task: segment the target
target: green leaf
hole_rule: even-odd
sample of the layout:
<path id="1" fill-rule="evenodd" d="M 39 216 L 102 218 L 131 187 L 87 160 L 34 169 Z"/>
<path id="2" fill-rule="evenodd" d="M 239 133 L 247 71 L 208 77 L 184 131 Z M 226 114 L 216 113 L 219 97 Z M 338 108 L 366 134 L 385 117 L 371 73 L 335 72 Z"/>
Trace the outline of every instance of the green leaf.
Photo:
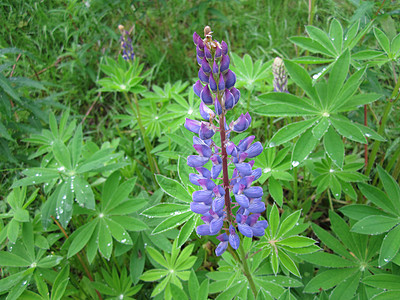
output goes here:
<path id="1" fill-rule="evenodd" d="M 5 251 L 0 251 L 0 265 L 3 267 L 26 267 L 30 265 L 31 263 L 24 258 L 12 253 Z"/>
<path id="2" fill-rule="evenodd" d="M 68 149 L 62 141 L 58 139 L 56 139 L 53 143 L 52 150 L 53 148 L 53 153 L 55 158 L 61 166 L 65 167 L 68 170 L 72 170 L 71 160 L 71 156 L 69 151 Z"/>
<path id="3" fill-rule="evenodd" d="M 344 82 L 348 73 L 350 61 L 350 52 L 346 49 L 341 56 L 337 59 L 332 68 L 329 76 L 328 87 L 328 96 L 330 99 L 329 103 L 331 108 L 335 107 L 337 100 L 337 96 L 342 88 Z"/>
<path id="4" fill-rule="evenodd" d="M 389 55 L 390 51 L 390 43 L 389 39 L 383 31 L 378 28 L 375 27 L 373 30 L 375 36 L 382 49 Z"/>
<path id="5" fill-rule="evenodd" d="M 90 185 L 85 179 L 80 176 L 76 176 L 73 181 L 76 200 L 81 206 L 86 208 L 89 209 L 94 209 L 95 207 L 95 202 L 94 195 L 92 189 Z"/>
<path id="6" fill-rule="evenodd" d="M 127 216 L 123 216 L 119 215 L 120 216 L 114 216 L 108 217 L 122 226 L 127 230 L 132 231 L 141 231 L 149 229 L 148 225 L 142 221 L 134 217 Z"/>
<path id="7" fill-rule="evenodd" d="M 269 227 L 268 227 L 271 233 L 271 237 L 275 237 L 275 235 L 277 232 L 279 225 L 280 220 L 279 213 L 277 206 L 274 204 L 272 208 L 268 219 L 269 223 Z"/>
<path id="8" fill-rule="evenodd" d="M 166 203 L 162 203 L 151 207 L 143 211 L 141 214 L 142 215 L 149 217 L 167 217 L 181 214 L 190 211 L 190 206 L 186 204 L 178 204 Z"/>
<path id="9" fill-rule="evenodd" d="M 54 216 L 56 212 L 57 199 L 63 186 L 64 185 L 60 184 L 56 187 L 56 189 L 43 205 L 42 208 L 42 225 L 44 229 L 47 229 L 50 224 L 52 221 L 51 216 Z"/>
<path id="10" fill-rule="evenodd" d="M 386 264 L 392 260 L 396 255 L 399 251 L 400 247 L 400 226 L 398 225 L 390 231 L 389 232 L 385 237 L 383 240 L 380 251 L 379 258 L 379 265 L 382 266 Z"/>
<path id="11" fill-rule="evenodd" d="M 190 274 L 189 278 L 188 285 L 189 294 L 190 298 L 195 300 L 198 299 L 198 294 L 200 291 L 200 287 L 196 274 L 192 268 Z"/>
<path id="12" fill-rule="evenodd" d="M 314 232 L 317 236 L 325 245 L 331 249 L 336 253 L 347 258 L 352 258 L 352 257 L 348 252 L 346 248 L 335 238 L 329 233 L 314 223 L 311 225 Z"/>
<path id="13" fill-rule="evenodd" d="M 283 203 L 283 190 L 281 185 L 277 180 L 272 177 L 270 177 L 268 181 L 268 189 L 272 197 L 279 206 L 282 207 Z"/>
<path id="14" fill-rule="evenodd" d="M 317 120 L 319 118 L 313 118 L 311 119 L 310 119 L 294 123 L 292 123 L 282 128 L 277 132 L 274 135 L 269 142 L 269 147 L 274 147 L 282 144 L 291 140 L 297 136 L 301 134 L 314 124 Z"/>
<path id="15" fill-rule="evenodd" d="M 59 264 L 63 259 L 63 257 L 61 256 L 53 255 L 49 255 L 45 257 L 39 260 L 39 261 L 37 264 L 38 267 L 43 268 L 51 268 Z"/>
<path id="16" fill-rule="evenodd" d="M 330 299 L 352 299 L 357 290 L 358 286 L 359 286 L 360 280 L 362 273 L 363 272 L 359 271 L 352 276 L 348 278 L 341 283 L 340 282 L 332 292 L 330 296 Z"/>
<path id="17" fill-rule="evenodd" d="M 345 280 L 349 277 L 357 272 L 359 270 L 356 268 L 347 268 L 343 269 L 333 269 L 321 272 L 320 272 L 308 283 L 304 289 L 304 293 L 316 293 L 322 290 L 327 290 L 331 288 Z"/>
<path id="18" fill-rule="evenodd" d="M 299 258 L 316 265 L 324 267 L 333 268 L 354 267 L 358 266 L 357 265 L 356 263 L 345 259 L 340 257 L 340 256 L 320 251 L 321 252 L 316 252 L 311 254 L 307 254 L 299 256 Z"/>
<path id="19" fill-rule="evenodd" d="M 204 279 L 200 286 L 199 290 L 198 291 L 198 295 L 197 299 L 200 300 L 206 300 L 208 299 L 209 289 L 209 281 L 206 277 L 206 279 Z"/>
<path id="20" fill-rule="evenodd" d="M 291 160 L 292 160 L 292 166 L 296 166 L 297 165 L 307 158 L 309 155 L 314 149 L 318 142 L 318 138 L 317 140 L 312 133 L 312 129 L 310 128 L 305 132 L 303 133 L 297 141 L 294 147 Z"/>
<path id="21" fill-rule="evenodd" d="M 194 216 L 190 218 L 181 228 L 178 235 L 178 243 L 177 247 L 181 247 L 189 238 L 195 227 L 197 221 L 199 217 L 198 216 Z"/>
<path id="22" fill-rule="evenodd" d="M 327 131 L 330 126 L 330 123 L 326 117 L 324 117 L 319 119 L 317 125 L 313 126 L 312 131 L 313 134 L 316 139 L 319 140 L 325 135 Z"/>
<path id="23" fill-rule="evenodd" d="M 370 201 L 387 212 L 391 214 L 393 214 L 396 210 L 395 206 L 393 204 L 387 195 L 376 187 L 362 183 L 359 183 L 358 186 L 363 195 Z"/>
<path id="24" fill-rule="evenodd" d="M 82 149 L 83 136 L 82 131 L 82 126 L 80 123 L 77 127 L 73 138 L 71 144 L 72 164 L 72 168 L 73 166 L 74 170 L 78 163 L 78 161 L 80 157 Z"/>
<path id="25" fill-rule="evenodd" d="M 301 210 L 299 210 L 294 212 L 288 216 L 281 222 L 281 227 L 280 225 L 279 231 L 277 235 L 279 237 L 283 236 L 288 232 L 295 227 L 298 222 L 299 219 L 301 214 Z"/>
<path id="26" fill-rule="evenodd" d="M 127 199 L 129 195 L 132 191 L 135 186 L 136 182 L 136 177 L 128 180 L 122 183 L 112 195 L 113 196 L 109 199 L 104 199 L 103 197 L 104 202 L 103 207 L 104 212 L 108 212 L 112 209 L 118 206 L 119 204 Z"/>
<path id="27" fill-rule="evenodd" d="M 170 285 L 171 292 L 173 296 L 173 299 L 182 300 L 180 299 L 184 300 L 188 299 L 187 295 L 186 294 L 181 288 L 176 285 L 172 283 Z"/>
<path id="28" fill-rule="evenodd" d="M 171 268 L 165 259 L 160 252 L 151 247 L 147 247 L 146 249 L 151 258 L 155 260 L 157 263 L 161 265 L 167 269 Z"/>
<path id="29" fill-rule="evenodd" d="M 353 110 L 357 110 L 358 107 L 367 104 L 371 103 L 382 97 L 382 95 L 374 93 L 369 93 L 367 94 L 359 94 L 343 100 L 342 102 L 332 109 L 332 112 L 343 112 Z"/>
<path id="30" fill-rule="evenodd" d="M 228 287 L 220 294 L 218 296 L 216 299 L 216 300 L 235 299 L 236 296 L 246 283 L 244 282 L 239 282 L 235 284 L 233 284 L 229 287 Z"/>
<path id="31" fill-rule="evenodd" d="M 399 275 L 389 274 L 375 274 L 377 275 L 367 276 L 362 280 L 363 283 L 380 289 L 395 290 L 400 290 L 400 277 Z"/>
<path id="32" fill-rule="evenodd" d="M 11 86 L 10 82 L 4 75 L 0 73 L 0 86 L 4 91 L 6 93 L 15 100 L 19 102 L 21 102 L 21 100 L 18 95 L 16 90 Z"/>
<path id="33" fill-rule="evenodd" d="M 392 57 L 397 57 L 399 55 L 400 47 L 400 33 L 399 33 L 392 39 L 391 46 L 391 53 Z"/>
<path id="34" fill-rule="evenodd" d="M 26 210 L 21 208 L 17 208 L 14 212 L 14 219 L 19 222 L 29 222 L 29 212 Z"/>
<path id="35" fill-rule="evenodd" d="M 106 259 L 110 258 L 113 247 L 113 242 L 110 230 L 107 227 L 107 225 L 104 220 L 100 220 L 99 224 L 98 245 L 100 252 Z"/>
<path id="36" fill-rule="evenodd" d="M 351 140 L 359 142 L 364 144 L 367 142 L 366 139 L 358 127 L 348 120 L 343 118 L 337 118 L 331 117 L 330 119 L 331 123 L 339 133 L 340 134 L 345 137 Z"/>
<path id="37" fill-rule="evenodd" d="M 329 34 L 333 43 L 336 49 L 337 53 L 341 53 L 342 52 L 343 34 L 343 29 L 340 23 L 337 19 L 333 19 L 330 25 Z"/>
<path id="38" fill-rule="evenodd" d="M 153 235 L 156 234 L 169 230 L 178 226 L 182 224 L 187 221 L 190 217 L 192 217 L 194 213 L 191 211 L 182 214 L 170 217 L 161 222 L 152 232 Z"/>
<path id="39" fill-rule="evenodd" d="M 331 228 L 332 230 L 336 235 L 343 243 L 346 246 L 354 253 L 357 254 L 358 249 L 357 249 L 355 241 L 355 235 L 350 232 L 350 229 L 348 225 L 337 213 L 333 211 L 329 211 L 329 216 L 331 223 Z"/>
<path id="40" fill-rule="evenodd" d="M 295 263 L 284 251 L 279 248 L 278 249 L 278 256 L 281 264 L 288 270 L 293 274 L 301 278 L 301 275 L 296 264 Z"/>
<path id="41" fill-rule="evenodd" d="M 95 228 L 98 223 L 97 219 L 94 220 L 86 224 L 81 227 L 82 229 L 79 233 L 74 239 L 69 247 L 67 257 L 68 258 L 72 257 L 74 255 L 78 252 L 87 244 L 93 233 Z"/>
<path id="42" fill-rule="evenodd" d="M 126 231 L 122 225 L 109 218 L 104 217 L 104 221 L 105 221 L 113 237 L 120 243 L 127 245 L 131 245 L 134 243 L 133 242 L 130 236 L 127 231 Z"/>
<path id="43" fill-rule="evenodd" d="M 164 269 L 151 269 L 142 274 L 142 276 L 140 276 L 140 279 L 147 282 L 152 281 L 158 281 L 169 273 L 169 271 Z"/>
<path id="44" fill-rule="evenodd" d="M 179 183 L 175 180 L 169 178 L 159 174 L 156 174 L 156 180 L 161 189 L 167 194 L 172 197 L 177 199 L 178 200 L 189 203 L 193 200 L 191 196 L 185 188 Z"/>
<path id="45" fill-rule="evenodd" d="M 378 294 L 377 294 L 372 298 L 370 299 L 377 300 L 387 300 L 400 299 L 400 291 L 385 291 Z"/>
<path id="46" fill-rule="evenodd" d="M 334 55 L 319 43 L 310 38 L 304 37 L 296 36 L 294 37 L 290 37 L 289 40 L 299 46 L 306 50 L 307 50 L 313 53 L 319 53 L 324 54 L 330 57 L 334 56 Z M 297 62 L 297 59 L 293 60 Z M 325 62 L 328 63 L 330 62 Z"/>
<path id="47" fill-rule="evenodd" d="M 306 28 L 307 33 L 308 33 L 311 38 L 319 43 L 331 53 L 331 55 L 336 56 L 337 52 L 334 47 L 331 40 L 325 32 L 315 26 L 307 25 Z"/>
<path id="48" fill-rule="evenodd" d="M 102 168 L 106 165 L 106 163 L 111 161 L 118 157 L 119 156 L 118 154 L 114 154 L 112 153 L 113 149 L 111 148 L 105 148 L 97 151 L 87 159 L 82 162 L 76 169 L 76 173 L 80 174 Z"/>
<path id="49" fill-rule="evenodd" d="M 56 204 L 55 209 L 56 213 L 56 217 L 64 228 L 66 228 L 72 216 L 73 204 L 73 193 L 71 188 L 72 182 L 72 181 L 71 177 L 68 177 L 64 182 L 60 184 L 61 187 L 56 199 Z"/>
<path id="50" fill-rule="evenodd" d="M 287 60 L 284 60 L 285 67 L 287 70 L 289 74 L 291 79 L 301 88 L 306 92 L 313 101 L 314 103 L 319 105 L 320 108 L 321 106 L 321 102 L 314 86 L 313 86 L 311 77 L 309 75 L 306 70 L 295 63 Z"/>
<path id="51" fill-rule="evenodd" d="M 54 179 L 59 178 L 59 173 L 57 170 L 53 170 L 42 168 L 30 168 L 32 169 L 25 170 L 23 173 L 29 177 L 27 177 L 19 180 L 13 183 L 14 184 L 10 187 L 12 188 L 20 186 L 26 186 L 31 185 L 51 182 Z"/>
<path id="52" fill-rule="evenodd" d="M 359 221 L 352 227 L 352 231 L 355 232 L 363 234 L 380 234 L 388 231 L 400 223 L 400 220 L 396 218 L 388 217 L 384 216 L 380 216 L 374 215 L 376 216 L 369 216 Z"/>
<path id="53" fill-rule="evenodd" d="M 350 218 L 358 221 L 368 216 L 375 215 L 390 216 L 390 215 L 381 210 L 377 208 L 366 205 L 360 205 L 356 204 L 354 205 L 350 205 L 344 206 L 339 209 L 344 215 Z"/>
<path id="54" fill-rule="evenodd" d="M 55 279 L 54 284 L 52 289 L 51 300 L 57 300 L 61 299 L 65 292 L 67 286 L 69 282 L 69 276 L 70 268 L 68 264 L 63 267 L 63 268 L 58 274 L 56 278 Z"/>
<path id="55" fill-rule="evenodd" d="M 377 133 L 373 130 L 366 126 L 356 123 L 354 123 L 361 131 L 364 135 L 366 137 L 375 140 L 382 141 L 386 141 L 386 139 Z"/>
<path id="56" fill-rule="evenodd" d="M 286 93 L 282 93 L 272 92 L 274 93 L 269 93 L 258 96 L 260 100 L 259 104 L 255 107 L 254 112 L 261 115 L 270 116 L 301 116 L 314 115 L 318 114 L 318 110 L 307 101 L 290 94 Z"/>
<path id="57" fill-rule="evenodd" d="M 329 128 L 325 136 L 324 137 L 324 145 L 325 151 L 329 157 L 333 162 L 333 163 L 341 169 L 342 169 L 344 160 L 344 145 L 341 138 L 340 137 L 332 128 Z"/>
<path id="58" fill-rule="evenodd" d="M 383 184 L 385 191 L 387 194 L 389 199 L 390 199 L 398 214 L 400 217 L 400 188 L 396 181 L 395 181 L 393 177 L 391 177 L 387 171 L 383 169 L 379 164 L 377 167 L 379 175 L 379 177 L 381 180 Z"/>
<path id="59" fill-rule="evenodd" d="M 307 247 L 316 243 L 316 241 L 310 238 L 301 236 L 293 236 L 278 241 L 276 244 L 281 245 L 287 246 L 293 248 L 298 248 Z"/>

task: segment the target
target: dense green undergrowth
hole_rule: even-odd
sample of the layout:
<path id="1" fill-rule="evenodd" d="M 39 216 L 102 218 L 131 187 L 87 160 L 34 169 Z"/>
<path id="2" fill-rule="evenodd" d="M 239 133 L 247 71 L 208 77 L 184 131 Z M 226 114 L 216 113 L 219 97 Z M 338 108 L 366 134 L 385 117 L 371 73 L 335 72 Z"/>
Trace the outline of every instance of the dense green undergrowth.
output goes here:
<path id="1" fill-rule="evenodd" d="M 89 1 L 0 1 L 0 166 L 1 170 L 0 227 L 0 299 L 13 299 L 269 299 L 396 299 L 400 297 L 400 143 L 399 112 L 400 6 L 394 1 L 235 1 Z M 267 210 L 261 216 L 270 223 L 264 236 L 253 239 L 241 236 L 241 247 L 236 251 L 230 248 L 219 258 L 214 253 L 218 240 L 213 236 L 198 236 L 195 228 L 203 222 L 190 208 L 193 193 L 199 189 L 188 180 L 192 169 L 185 158 L 194 153 L 192 146 L 193 134 L 184 129 L 185 118 L 201 120 L 199 109 L 200 100 L 191 89 L 198 71 L 192 37 L 194 31 L 201 32 L 205 25 L 211 25 L 215 37 L 228 43 L 231 68 L 236 74 L 241 97 L 236 109 L 228 113 L 229 119 L 236 119 L 243 113 L 250 111 L 252 122 L 249 131 L 230 136 L 236 144 L 248 136 L 255 135 L 264 148 L 253 164 L 263 172 L 255 184 L 262 187 Z M 273 60 L 281 56 L 288 79 L 288 93 L 274 92 Z M 135 60 L 131 62 L 122 59 L 119 24 L 123 24 L 132 38 Z"/>

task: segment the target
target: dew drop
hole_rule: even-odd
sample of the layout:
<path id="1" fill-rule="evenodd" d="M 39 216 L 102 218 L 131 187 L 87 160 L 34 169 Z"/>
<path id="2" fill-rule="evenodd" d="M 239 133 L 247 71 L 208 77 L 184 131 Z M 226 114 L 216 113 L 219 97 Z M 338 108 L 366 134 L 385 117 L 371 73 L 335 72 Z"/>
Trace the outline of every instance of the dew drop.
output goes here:
<path id="1" fill-rule="evenodd" d="M 299 162 L 297 161 L 293 161 L 292 164 L 293 167 L 297 167 L 299 164 Z"/>

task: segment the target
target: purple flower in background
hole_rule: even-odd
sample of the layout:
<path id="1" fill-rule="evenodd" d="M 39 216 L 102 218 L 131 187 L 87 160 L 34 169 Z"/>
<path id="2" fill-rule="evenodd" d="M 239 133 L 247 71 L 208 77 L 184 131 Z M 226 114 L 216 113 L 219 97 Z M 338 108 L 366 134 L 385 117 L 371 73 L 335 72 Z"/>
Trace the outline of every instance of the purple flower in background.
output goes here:
<path id="1" fill-rule="evenodd" d="M 231 131 L 239 133 L 248 129 L 251 124 L 252 119 L 248 112 L 241 114 L 238 119 L 227 122 L 227 112 L 235 107 L 240 98 L 240 91 L 234 87 L 236 80 L 236 74 L 229 69 L 230 63 L 227 43 L 213 40 L 210 27 L 206 26 L 204 30 L 204 40 L 197 33 L 193 33 L 193 40 L 196 47 L 196 54 L 199 67 L 199 80 L 194 84 L 193 89 L 196 95 L 201 99 L 200 114 L 205 121 L 199 121 L 186 119 L 185 126 L 188 130 L 196 134 L 193 140 L 193 146 L 198 155 L 190 155 L 187 160 L 188 165 L 196 169 L 197 173 L 190 173 L 189 178 L 191 183 L 202 188 L 192 194 L 191 210 L 196 213 L 201 214 L 204 224 L 198 226 L 196 230 L 199 235 L 216 235 L 222 230 L 226 231 L 216 237 L 220 242 L 215 251 L 217 256 L 222 255 L 229 245 L 236 250 L 240 245 L 240 238 L 238 232 L 248 237 L 263 236 L 268 225 L 267 221 L 258 219 L 265 208 L 265 204 L 262 199 L 263 191 L 261 187 L 251 184 L 261 176 L 261 169 L 253 169 L 254 161 L 249 159 L 256 157 L 264 150 L 260 142 L 253 143 L 255 136 L 250 136 L 242 140 L 236 145 L 229 139 Z M 221 145 L 217 145 L 213 139 L 216 133 L 220 134 Z M 233 166 L 231 179 L 228 174 L 228 164 Z M 239 208 L 235 216 L 231 209 Z M 204 166 L 211 161 L 211 169 Z"/>
<path id="2" fill-rule="evenodd" d="M 122 57 L 127 61 L 131 61 L 133 62 L 135 54 L 134 53 L 133 48 L 132 41 L 129 35 L 129 32 L 125 30 L 123 25 L 119 25 L 118 28 L 120 30 L 121 34 L 120 41 L 121 39 L 121 48 L 123 52 Z"/>

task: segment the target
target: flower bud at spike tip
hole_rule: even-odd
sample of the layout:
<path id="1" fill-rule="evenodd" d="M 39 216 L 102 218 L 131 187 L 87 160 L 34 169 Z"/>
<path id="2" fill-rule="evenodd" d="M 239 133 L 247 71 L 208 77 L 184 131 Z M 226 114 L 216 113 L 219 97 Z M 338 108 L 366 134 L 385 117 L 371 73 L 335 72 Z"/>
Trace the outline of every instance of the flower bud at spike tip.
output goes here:
<path id="1" fill-rule="evenodd" d="M 274 77 L 273 84 L 274 88 L 274 92 L 279 92 L 288 93 L 287 84 L 287 78 L 285 70 L 283 61 L 280 57 L 276 57 L 272 65 L 272 70 Z"/>

